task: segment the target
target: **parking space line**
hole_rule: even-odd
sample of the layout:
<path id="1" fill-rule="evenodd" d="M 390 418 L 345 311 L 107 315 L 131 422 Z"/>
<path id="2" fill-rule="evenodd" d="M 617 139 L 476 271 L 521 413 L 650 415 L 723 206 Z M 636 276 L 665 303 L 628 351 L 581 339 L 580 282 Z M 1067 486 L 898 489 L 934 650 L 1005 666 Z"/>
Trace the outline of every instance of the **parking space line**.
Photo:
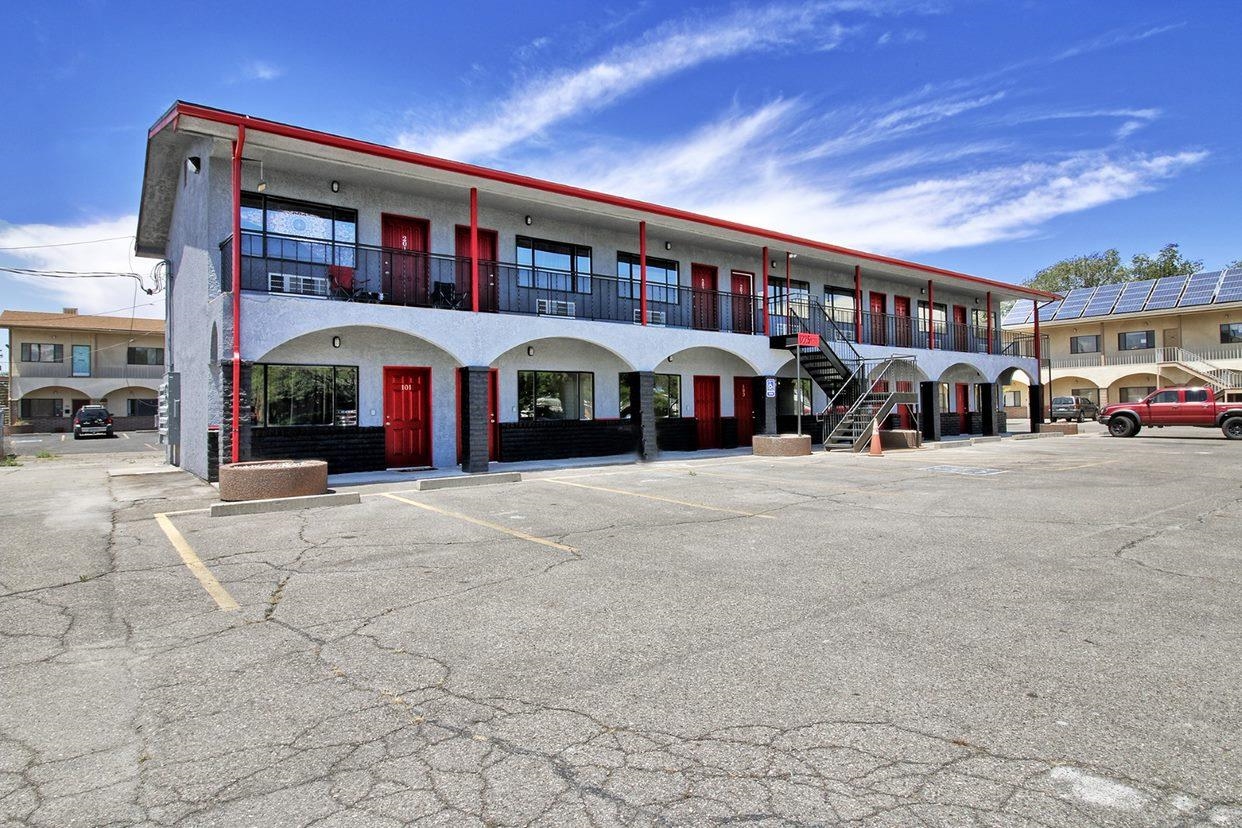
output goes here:
<path id="1" fill-rule="evenodd" d="M 728 508 L 708 505 L 648 494 L 601 486 L 597 486 L 573 482 L 567 480 L 554 478 L 540 478 L 537 482 L 552 483 L 586 489 L 630 496 L 694 508 L 727 513 L 741 516 L 768 519 L 776 519 L 773 515 L 763 514 Z"/>
<path id="2" fill-rule="evenodd" d="M 119 432 L 120 436 L 125 439 L 131 439 L 129 434 L 124 432 Z"/>
<path id="3" fill-rule="evenodd" d="M 576 554 L 577 550 L 573 547 L 513 529 L 509 527 L 487 521 L 413 500 L 391 493 L 383 493 L 384 497 L 441 515 L 461 520 L 515 537 L 530 542 L 546 546 L 567 552 Z"/>
<path id="4" fill-rule="evenodd" d="M 160 513 L 153 516 L 180 556 L 186 566 L 196 578 L 204 589 L 215 601 L 222 611 L 234 611 L 240 609 L 239 605 L 215 577 L 197 555 L 181 533 L 176 528 L 166 514 Z"/>
<path id="5" fill-rule="evenodd" d="M 60 438 L 60 442 L 64 442 L 66 440 L 66 436 L 65 434 L 61 434 L 59 440 Z"/>

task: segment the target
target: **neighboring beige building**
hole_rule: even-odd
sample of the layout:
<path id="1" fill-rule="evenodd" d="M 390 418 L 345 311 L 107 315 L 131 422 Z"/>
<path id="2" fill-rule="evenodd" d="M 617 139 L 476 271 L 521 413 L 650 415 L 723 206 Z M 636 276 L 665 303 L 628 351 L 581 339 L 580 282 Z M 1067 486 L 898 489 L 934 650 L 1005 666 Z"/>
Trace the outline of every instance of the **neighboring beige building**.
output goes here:
<path id="1" fill-rule="evenodd" d="M 1044 344 L 1042 369 L 1045 408 L 1052 396 L 1074 395 L 1092 398 L 1100 404 L 1138 400 L 1159 386 L 1183 385 L 1242 386 L 1242 268 L 1155 280 L 1072 290 L 1063 300 L 1045 305 L 1040 312 L 1040 330 Z M 1018 381 L 1003 388 L 1005 408 L 1014 416 L 1026 416 L 1029 398 L 1026 383 Z M 1001 324 L 1007 331 L 1034 332 L 1031 303 L 1025 300 L 1013 308 Z"/>
<path id="2" fill-rule="evenodd" d="M 68 308 L 59 313 L 6 310 L 0 313 L 0 326 L 9 332 L 9 392 L 10 422 L 26 425 L 37 431 L 71 431 L 70 419 L 76 410 L 87 403 L 106 405 L 114 416 L 117 430 L 154 428 L 158 390 L 164 376 L 164 321 L 124 317 L 78 315 L 76 309 Z"/>

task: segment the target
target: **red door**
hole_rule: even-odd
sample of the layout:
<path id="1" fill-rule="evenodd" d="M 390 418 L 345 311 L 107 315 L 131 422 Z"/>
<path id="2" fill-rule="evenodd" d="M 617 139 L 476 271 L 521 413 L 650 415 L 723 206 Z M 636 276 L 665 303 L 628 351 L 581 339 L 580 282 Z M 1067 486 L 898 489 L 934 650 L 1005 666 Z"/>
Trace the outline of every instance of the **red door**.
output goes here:
<path id="1" fill-rule="evenodd" d="M 966 383 L 958 383 L 956 386 L 956 400 L 957 408 L 960 418 L 960 434 L 970 434 L 970 385 Z"/>
<path id="2" fill-rule="evenodd" d="M 894 301 L 895 333 L 896 339 L 895 344 L 899 347 L 911 347 L 912 339 L 911 301 L 909 297 L 895 296 Z"/>
<path id="3" fill-rule="evenodd" d="M 428 220 L 387 214 L 382 214 L 382 244 L 384 251 L 382 258 L 382 289 L 384 301 L 395 304 L 424 306 L 428 304 L 428 264 L 427 253 L 429 246 L 430 225 Z"/>
<path id="4" fill-rule="evenodd" d="M 721 444 L 719 423 L 720 413 L 720 380 L 718 376 L 694 376 L 694 392 L 695 400 L 694 407 L 697 424 L 698 449 L 719 448 Z"/>
<path id="5" fill-rule="evenodd" d="M 967 335 L 967 309 L 963 306 L 955 305 L 953 308 L 953 336 L 952 341 L 953 343 L 952 350 L 964 351 L 968 350 Z"/>
<path id="6" fill-rule="evenodd" d="M 886 345 L 888 340 L 886 328 L 886 295 L 882 293 L 871 291 L 869 301 L 871 334 L 870 343 L 877 345 Z"/>
<path id="7" fill-rule="evenodd" d="M 716 300 L 717 276 L 717 269 L 711 266 L 696 264 L 692 264 L 692 310 L 693 328 L 703 330 L 719 330 L 719 318 Z"/>
<path id="8" fill-rule="evenodd" d="M 431 448 L 431 393 L 430 368 L 385 366 L 383 370 L 384 380 L 384 416 L 387 466 L 391 468 L 430 466 L 432 457 Z"/>
<path id="9" fill-rule="evenodd" d="M 738 446 L 751 446 L 754 430 L 754 377 L 734 377 L 734 402 L 735 416 L 737 423 Z"/>
<path id="10" fill-rule="evenodd" d="M 496 264 L 498 260 L 498 233 L 494 230 L 479 228 L 478 233 L 480 295 L 479 300 L 479 311 L 496 312 L 498 308 L 499 277 Z M 470 233 L 470 226 L 457 225 L 455 237 L 455 250 L 458 261 L 456 288 L 459 295 L 465 298 L 462 304 L 465 309 L 472 308 L 472 285 Z"/>
<path id="11" fill-rule="evenodd" d="M 732 303 L 733 332 L 748 334 L 752 333 L 754 329 L 754 308 L 752 281 L 753 275 L 746 272 L 733 271 L 731 275 L 731 295 L 730 299 Z"/>
<path id="12" fill-rule="evenodd" d="M 488 457 L 490 461 L 498 461 L 499 429 L 498 406 L 498 369 L 492 368 L 489 372 L 487 407 L 489 414 L 488 447 Z M 456 376 L 457 426 L 456 432 L 457 450 L 457 463 L 461 463 L 463 458 L 462 431 L 463 424 L 462 391 L 466 368 L 459 368 Z"/>

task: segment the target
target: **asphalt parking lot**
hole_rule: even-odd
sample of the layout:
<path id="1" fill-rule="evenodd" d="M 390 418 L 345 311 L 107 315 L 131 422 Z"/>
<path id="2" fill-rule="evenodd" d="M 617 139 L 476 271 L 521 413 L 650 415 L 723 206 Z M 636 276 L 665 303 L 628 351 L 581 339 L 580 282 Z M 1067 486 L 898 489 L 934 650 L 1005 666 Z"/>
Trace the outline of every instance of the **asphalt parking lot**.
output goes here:
<path id="1" fill-rule="evenodd" d="M 41 452 L 64 455 L 129 453 L 158 451 L 159 445 L 158 433 L 154 431 L 139 431 L 135 432 L 118 432 L 112 437 L 88 436 L 75 440 L 72 433 L 48 434 L 21 434 L 4 437 L 5 451 L 19 456 L 36 457 Z"/>
<path id="2" fill-rule="evenodd" d="M 760 825 L 1242 825 L 1242 636 L 1242 495 L 1237 474 L 1240 447 L 1206 431 L 1166 430 L 1146 438 L 1065 437 L 863 457 L 837 453 L 778 460 L 745 457 L 541 472 L 512 484 L 421 493 L 399 483 L 362 487 L 361 505 L 227 519 L 206 516 L 213 490 L 181 473 L 155 474 L 155 454 L 62 457 L 0 470 L 5 541 L 0 577 L 0 659 L 6 703 L 0 707 L 0 818 L 23 825 L 682 825 L 748 822 Z"/>

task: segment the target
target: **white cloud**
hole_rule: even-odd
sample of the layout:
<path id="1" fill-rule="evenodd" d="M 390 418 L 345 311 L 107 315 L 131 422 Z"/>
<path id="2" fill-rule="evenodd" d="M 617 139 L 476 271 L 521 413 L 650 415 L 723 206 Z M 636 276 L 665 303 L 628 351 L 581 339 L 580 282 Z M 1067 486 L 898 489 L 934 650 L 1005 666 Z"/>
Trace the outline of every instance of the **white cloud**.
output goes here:
<path id="1" fill-rule="evenodd" d="M 245 63 L 241 69 L 241 77 L 243 80 L 272 81 L 284 75 L 284 68 L 268 62 L 260 60 L 253 60 Z"/>
<path id="2" fill-rule="evenodd" d="M 881 46 L 907 44 L 926 40 L 927 36 L 924 31 L 917 29 L 904 29 L 896 31 L 889 30 L 882 33 L 876 40 L 876 45 Z"/>
<path id="3" fill-rule="evenodd" d="M 133 214 L 75 225 L 27 224 L 0 224 L 0 248 L 26 248 L 0 251 L 0 262 L 8 266 L 41 270 L 135 272 L 147 277 L 157 260 L 132 257 L 133 241 L 137 220 Z M 55 310 L 63 306 L 77 307 L 81 313 L 128 312 L 134 299 L 134 280 L 126 277 L 61 279 L 44 277 L 28 277 L 2 274 L 7 307 L 31 310 Z M 158 318 L 163 316 L 163 295 L 147 296 L 139 289 L 137 316 Z M 97 243 L 83 243 L 99 239 L 112 239 Z M 13 304 L 10 297 L 17 297 L 20 304 Z"/>
<path id="4" fill-rule="evenodd" d="M 634 43 L 628 43 L 589 65 L 547 74 L 516 88 L 485 115 L 473 114 L 466 127 L 414 129 L 398 136 L 400 146 L 435 155 L 459 159 L 485 159 L 543 133 L 554 124 L 585 112 L 597 110 L 645 86 L 703 64 L 744 54 L 783 48 L 832 50 L 847 36 L 847 28 L 827 18 L 832 11 L 861 8 L 861 3 L 804 3 L 744 9 L 720 19 L 684 19 L 659 26 Z"/>

